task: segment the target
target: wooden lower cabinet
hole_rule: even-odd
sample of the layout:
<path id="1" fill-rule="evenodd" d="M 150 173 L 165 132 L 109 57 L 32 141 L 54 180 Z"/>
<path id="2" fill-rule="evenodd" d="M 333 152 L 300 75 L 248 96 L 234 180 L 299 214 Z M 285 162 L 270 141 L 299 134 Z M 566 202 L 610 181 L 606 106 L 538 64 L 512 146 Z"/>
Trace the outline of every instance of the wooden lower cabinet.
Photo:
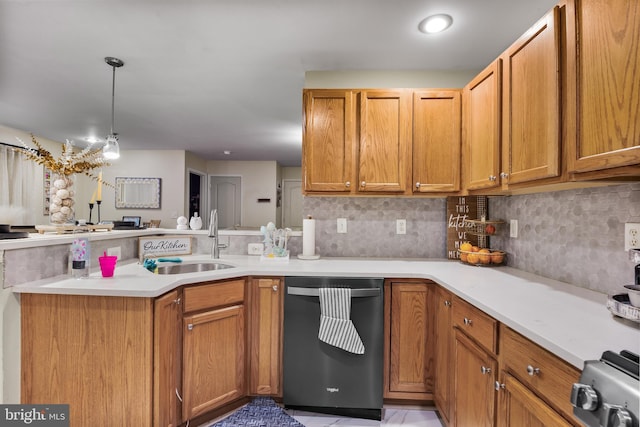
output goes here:
<path id="1" fill-rule="evenodd" d="M 459 330 L 455 330 L 454 351 L 454 375 L 453 394 L 454 408 L 452 425 L 462 427 L 472 426 L 477 427 L 490 427 L 494 426 L 495 404 L 495 382 L 497 378 L 497 362 L 488 352 L 476 344 Z"/>
<path id="2" fill-rule="evenodd" d="M 425 400 L 433 400 L 434 359 L 433 319 L 430 307 L 430 296 L 433 283 L 428 281 L 394 280 L 387 280 L 385 284 L 385 383 L 384 397 L 394 399 Z"/>
<path id="3" fill-rule="evenodd" d="M 236 305 L 183 317 L 183 411 L 185 420 L 198 416 L 245 395 L 245 334 L 244 305 Z"/>
<path id="4" fill-rule="evenodd" d="M 541 399 L 530 390 L 511 375 L 503 372 L 501 384 L 503 386 L 500 392 L 498 420 L 497 427 L 510 427 L 514 426 L 523 427 L 547 427 L 551 426 L 558 427 L 569 427 L 573 425 L 568 422 L 559 414 L 551 408 Z"/>
<path id="5" fill-rule="evenodd" d="M 451 418 L 451 397 L 453 374 L 453 370 L 451 358 L 453 351 L 452 316 L 452 294 L 441 287 L 436 287 L 434 294 L 435 328 L 435 366 L 434 401 L 439 412 L 445 423 L 448 424 Z"/>
<path id="6" fill-rule="evenodd" d="M 21 403 L 36 404 L 69 404 L 71 426 L 157 426 L 152 422 L 153 354 L 153 299 L 147 298 L 35 294 L 21 294 Z"/>
<path id="7" fill-rule="evenodd" d="M 181 344 L 181 290 L 175 290 L 163 296 L 156 299 L 154 303 L 154 315 L 153 338 L 154 342 L 153 353 L 154 374 L 153 393 L 153 425 L 159 427 L 177 427 L 181 422 L 181 397 L 182 393 L 181 370 L 182 351 Z"/>
<path id="8" fill-rule="evenodd" d="M 256 395 L 268 395 L 282 397 L 282 392 L 281 380 L 282 376 L 282 332 L 283 310 L 283 278 L 252 278 L 249 285 L 250 292 L 249 348 L 250 353 L 249 394 Z"/>

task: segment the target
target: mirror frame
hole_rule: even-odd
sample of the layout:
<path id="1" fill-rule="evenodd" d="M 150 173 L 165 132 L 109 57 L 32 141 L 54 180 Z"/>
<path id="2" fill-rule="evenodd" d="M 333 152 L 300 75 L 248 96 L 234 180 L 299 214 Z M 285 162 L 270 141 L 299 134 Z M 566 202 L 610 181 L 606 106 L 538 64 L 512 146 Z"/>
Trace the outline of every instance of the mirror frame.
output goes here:
<path id="1" fill-rule="evenodd" d="M 115 182 L 115 208 L 122 208 L 149 209 L 159 209 L 161 206 L 161 178 L 144 178 L 122 177 L 116 177 Z M 151 195 L 150 200 L 131 200 L 126 198 L 127 193 L 125 190 L 127 186 L 134 188 L 142 185 L 147 186 L 151 186 Z"/>

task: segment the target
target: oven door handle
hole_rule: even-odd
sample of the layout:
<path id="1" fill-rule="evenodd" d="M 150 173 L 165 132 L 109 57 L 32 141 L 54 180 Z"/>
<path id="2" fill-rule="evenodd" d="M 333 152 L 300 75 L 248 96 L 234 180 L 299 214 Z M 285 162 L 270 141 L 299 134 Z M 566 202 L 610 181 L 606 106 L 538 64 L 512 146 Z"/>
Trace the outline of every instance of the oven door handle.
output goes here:
<path id="1" fill-rule="evenodd" d="M 319 288 L 287 287 L 287 294 L 290 295 L 319 297 Z M 351 297 L 374 297 L 380 295 L 380 288 L 357 288 L 351 290 Z"/>

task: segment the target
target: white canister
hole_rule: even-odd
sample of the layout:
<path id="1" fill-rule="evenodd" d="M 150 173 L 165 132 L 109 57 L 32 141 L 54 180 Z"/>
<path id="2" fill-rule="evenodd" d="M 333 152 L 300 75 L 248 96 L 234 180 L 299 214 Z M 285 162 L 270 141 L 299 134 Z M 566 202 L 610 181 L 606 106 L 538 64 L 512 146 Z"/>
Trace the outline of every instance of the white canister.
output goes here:
<path id="1" fill-rule="evenodd" d="M 194 230 L 200 230 L 202 227 L 202 218 L 198 216 L 198 212 L 195 212 L 193 216 L 191 218 L 189 224 L 191 229 Z"/>

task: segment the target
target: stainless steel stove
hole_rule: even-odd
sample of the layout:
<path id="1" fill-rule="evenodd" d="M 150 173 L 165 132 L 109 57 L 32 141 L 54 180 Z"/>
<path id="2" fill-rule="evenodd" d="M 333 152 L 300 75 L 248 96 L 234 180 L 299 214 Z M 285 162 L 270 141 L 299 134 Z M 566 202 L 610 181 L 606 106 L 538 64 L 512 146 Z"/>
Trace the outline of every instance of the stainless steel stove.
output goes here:
<path id="1" fill-rule="evenodd" d="M 639 427 L 640 407 L 639 355 L 626 351 L 618 352 L 605 351 L 600 360 L 586 361 L 579 383 L 573 385 L 571 396 L 571 402 L 574 407 L 574 415 L 588 427 Z"/>

